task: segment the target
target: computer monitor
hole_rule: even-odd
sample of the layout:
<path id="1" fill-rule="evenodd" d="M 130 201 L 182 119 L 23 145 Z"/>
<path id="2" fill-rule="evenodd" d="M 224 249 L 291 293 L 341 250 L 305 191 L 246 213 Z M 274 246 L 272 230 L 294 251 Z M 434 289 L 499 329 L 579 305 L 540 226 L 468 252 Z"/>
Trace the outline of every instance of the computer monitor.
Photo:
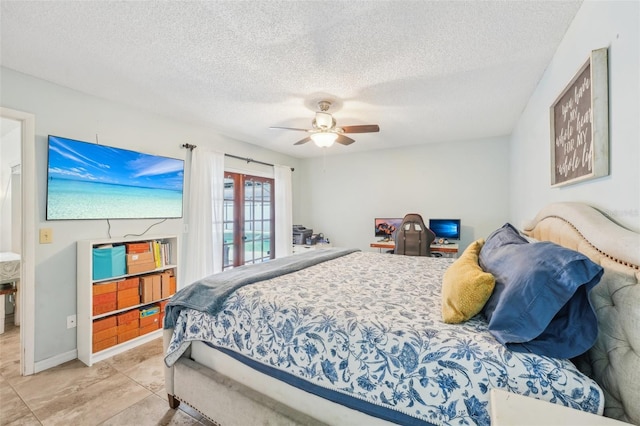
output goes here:
<path id="1" fill-rule="evenodd" d="M 429 219 L 429 228 L 435 233 L 437 238 L 441 238 L 455 240 L 459 240 L 461 232 L 461 223 L 460 219 Z"/>
<path id="2" fill-rule="evenodd" d="M 375 237 L 392 238 L 395 230 L 399 228 L 402 222 L 403 218 L 374 218 L 375 233 Z"/>

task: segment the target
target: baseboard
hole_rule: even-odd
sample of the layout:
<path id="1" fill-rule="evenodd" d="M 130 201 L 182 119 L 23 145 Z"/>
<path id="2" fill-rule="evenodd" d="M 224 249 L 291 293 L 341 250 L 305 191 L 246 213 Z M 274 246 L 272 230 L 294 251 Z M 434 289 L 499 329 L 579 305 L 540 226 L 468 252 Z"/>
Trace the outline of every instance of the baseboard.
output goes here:
<path id="1" fill-rule="evenodd" d="M 44 360 L 35 362 L 35 369 L 34 373 L 38 373 L 45 370 L 49 369 L 62 364 L 69 361 L 76 359 L 78 354 L 77 349 L 61 354 L 55 356 Z"/>

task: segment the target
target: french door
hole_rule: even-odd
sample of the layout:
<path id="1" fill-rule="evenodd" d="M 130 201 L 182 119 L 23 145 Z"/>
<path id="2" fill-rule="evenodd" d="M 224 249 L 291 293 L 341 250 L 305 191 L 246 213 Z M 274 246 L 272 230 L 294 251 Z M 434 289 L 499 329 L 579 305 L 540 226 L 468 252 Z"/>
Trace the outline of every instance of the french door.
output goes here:
<path id="1" fill-rule="evenodd" d="M 275 252 L 274 229 L 274 179 L 229 172 L 225 172 L 224 185 L 224 215 L 223 270 L 247 264 L 264 262 L 274 258 Z"/>

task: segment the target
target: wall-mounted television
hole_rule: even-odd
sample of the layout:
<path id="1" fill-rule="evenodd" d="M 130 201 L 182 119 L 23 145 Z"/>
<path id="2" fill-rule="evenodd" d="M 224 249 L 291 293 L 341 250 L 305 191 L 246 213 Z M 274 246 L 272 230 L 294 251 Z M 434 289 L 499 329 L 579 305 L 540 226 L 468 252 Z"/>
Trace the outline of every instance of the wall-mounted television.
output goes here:
<path id="1" fill-rule="evenodd" d="M 461 230 L 461 223 L 460 219 L 429 219 L 429 228 L 435 233 L 437 238 L 442 238 L 456 240 L 460 240 Z"/>
<path id="2" fill-rule="evenodd" d="M 395 230 L 399 228 L 402 222 L 403 218 L 374 218 L 375 233 L 375 237 L 391 238 Z"/>
<path id="3" fill-rule="evenodd" d="M 46 220 L 111 219 L 143 219 L 182 218 L 183 200 L 184 160 L 154 155 L 49 135 L 48 140 L 48 152 Z"/>

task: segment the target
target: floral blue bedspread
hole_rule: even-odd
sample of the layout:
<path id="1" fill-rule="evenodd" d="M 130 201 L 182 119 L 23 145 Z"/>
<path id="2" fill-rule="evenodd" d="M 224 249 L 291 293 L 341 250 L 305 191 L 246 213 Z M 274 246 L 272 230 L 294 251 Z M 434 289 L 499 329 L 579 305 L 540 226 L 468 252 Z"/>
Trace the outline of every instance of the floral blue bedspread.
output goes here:
<path id="1" fill-rule="evenodd" d="M 604 403 L 602 391 L 594 381 L 581 373 L 570 361 L 509 351 L 492 337 L 480 315 L 461 325 L 444 324 L 441 315 L 441 279 L 453 259 L 386 255 L 368 252 L 356 252 L 300 271 L 243 287 L 229 297 L 220 313 L 213 317 L 188 308 L 179 315 L 165 361 L 171 366 L 192 341 L 200 340 L 251 359 L 268 368 L 294 375 L 310 386 L 309 391 L 320 388 L 334 392 L 345 404 L 362 410 L 363 403 L 377 409 L 389 408 L 388 420 L 402 418 L 442 425 L 489 425 L 489 389 L 498 388 L 602 415 Z"/>

